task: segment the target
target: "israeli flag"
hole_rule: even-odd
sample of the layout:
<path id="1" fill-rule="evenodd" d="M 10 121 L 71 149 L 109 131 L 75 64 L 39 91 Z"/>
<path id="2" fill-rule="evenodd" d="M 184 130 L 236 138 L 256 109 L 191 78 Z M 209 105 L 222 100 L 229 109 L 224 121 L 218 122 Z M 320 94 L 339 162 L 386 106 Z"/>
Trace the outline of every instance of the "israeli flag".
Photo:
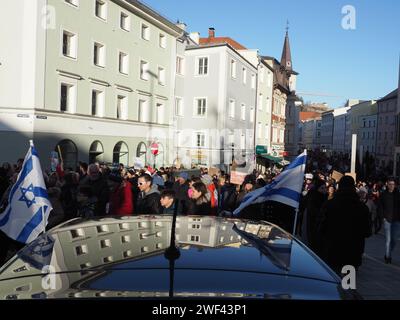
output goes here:
<path id="1" fill-rule="evenodd" d="M 233 213 L 233 215 L 237 215 L 245 208 L 250 205 L 260 203 L 267 201 L 275 201 L 280 202 L 295 208 L 298 208 L 304 180 L 304 175 L 306 163 L 307 152 L 306 150 L 301 154 L 280 174 L 277 177 L 273 182 L 246 195 L 238 208 Z"/>
<path id="2" fill-rule="evenodd" d="M 45 229 L 52 206 L 49 200 L 43 177 L 38 154 L 31 140 L 31 144 L 23 163 L 22 168 L 19 174 L 16 182 L 11 189 L 8 199 L 8 205 L 6 209 L 0 216 L 0 229 L 11 238 L 22 243 L 29 243 L 36 239 Z"/>

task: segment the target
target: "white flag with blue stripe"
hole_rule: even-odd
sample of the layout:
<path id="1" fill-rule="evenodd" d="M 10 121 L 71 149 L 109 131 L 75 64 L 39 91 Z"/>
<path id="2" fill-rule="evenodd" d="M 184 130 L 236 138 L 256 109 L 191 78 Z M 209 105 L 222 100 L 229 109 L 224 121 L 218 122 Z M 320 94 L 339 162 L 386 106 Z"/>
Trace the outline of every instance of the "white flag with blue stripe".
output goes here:
<path id="1" fill-rule="evenodd" d="M 267 201 L 275 201 L 280 202 L 295 208 L 298 208 L 304 180 L 304 175 L 306 163 L 307 152 L 306 150 L 296 158 L 283 172 L 279 174 L 273 182 L 246 195 L 238 208 L 232 213 L 235 215 L 239 214 L 244 208 L 250 205 L 260 203 Z"/>
<path id="2" fill-rule="evenodd" d="M 40 233 L 44 232 L 48 221 L 49 212 L 53 209 L 49 200 L 37 152 L 31 141 L 31 145 L 25 158 L 16 182 L 11 189 L 8 199 L 8 205 L 6 209 L 0 216 L 0 229 L 11 238 L 22 243 L 29 243 L 36 239 Z"/>

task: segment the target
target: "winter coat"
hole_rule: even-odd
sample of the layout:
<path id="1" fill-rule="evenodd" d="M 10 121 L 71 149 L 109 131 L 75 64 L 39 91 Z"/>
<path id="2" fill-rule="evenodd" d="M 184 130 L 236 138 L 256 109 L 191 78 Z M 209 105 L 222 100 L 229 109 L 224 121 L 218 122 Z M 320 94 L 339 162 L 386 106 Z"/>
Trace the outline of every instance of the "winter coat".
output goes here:
<path id="1" fill-rule="evenodd" d="M 356 192 L 352 190 L 339 189 L 334 198 L 324 203 L 321 210 L 322 220 L 319 229 L 321 240 L 321 258 L 335 271 L 340 274 L 343 266 L 347 265 L 351 265 L 357 268 L 361 265 L 365 242 L 365 238 L 371 236 L 371 227 L 369 221 L 369 211 L 366 205 L 361 202 Z"/>
<path id="2" fill-rule="evenodd" d="M 389 223 L 397 221 L 400 221 L 400 194 L 398 190 L 396 189 L 393 193 L 389 193 L 387 190 L 383 192 L 380 196 L 378 204 L 378 212 L 379 216 L 385 218 Z"/>
<path id="3" fill-rule="evenodd" d="M 237 194 L 236 190 L 236 186 L 232 184 L 225 184 L 225 185 L 221 187 L 220 195 L 219 200 L 220 198 L 220 210 L 223 211 L 227 211 L 231 212 L 235 211 Z"/>
<path id="4" fill-rule="evenodd" d="M 190 191 L 189 185 L 186 181 L 182 186 L 178 181 L 176 181 L 173 186 L 172 190 L 174 191 L 176 195 L 175 197 L 179 203 L 178 203 L 180 210 L 183 214 L 187 214 L 188 210 L 190 206 L 189 189 Z"/>
<path id="5" fill-rule="evenodd" d="M 306 229 L 308 245 L 315 253 L 319 255 L 320 249 L 320 239 L 318 230 L 318 226 L 321 222 L 322 219 L 321 214 L 321 208 L 327 199 L 327 195 L 321 193 L 314 189 L 309 191 L 306 197 L 307 198 L 306 209 L 306 216 L 305 214 L 306 222 Z"/>
<path id="6" fill-rule="evenodd" d="M 107 180 L 102 177 L 96 180 L 90 180 L 89 177 L 88 177 L 83 180 L 82 179 L 81 185 L 88 186 L 90 186 L 92 190 L 93 196 L 95 196 L 97 199 L 95 211 L 95 216 L 102 216 L 106 215 L 106 204 L 109 202 L 110 192 Z"/>
<path id="7" fill-rule="evenodd" d="M 133 213 L 132 187 L 130 182 L 124 180 L 114 191 L 111 195 L 110 200 L 110 215 L 120 215 L 125 216 L 132 215 Z"/>
<path id="8" fill-rule="evenodd" d="M 160 193 L 155 185 L 152 185 L 151 189 L 148 193 L 140 192 L 139 197 L 138 195 L 136 210 L 135 214 L 142 215 L 156 215 L 160 214 L 161 210 L 160 197 Z"/>

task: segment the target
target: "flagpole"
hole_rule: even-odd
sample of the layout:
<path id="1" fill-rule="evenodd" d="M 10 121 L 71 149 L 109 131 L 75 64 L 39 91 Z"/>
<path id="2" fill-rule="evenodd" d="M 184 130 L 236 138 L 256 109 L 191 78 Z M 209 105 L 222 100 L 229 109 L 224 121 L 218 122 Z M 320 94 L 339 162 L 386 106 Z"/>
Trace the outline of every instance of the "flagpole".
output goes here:
<path id="1" fill-rule="evenodd" d="M 298 217 L 298 213 L 299 211 L 298 206 L 295 210 L 295 217 L 293 231 L 293 236 L 297 235 L 296 234 L 296 228 Z"/>

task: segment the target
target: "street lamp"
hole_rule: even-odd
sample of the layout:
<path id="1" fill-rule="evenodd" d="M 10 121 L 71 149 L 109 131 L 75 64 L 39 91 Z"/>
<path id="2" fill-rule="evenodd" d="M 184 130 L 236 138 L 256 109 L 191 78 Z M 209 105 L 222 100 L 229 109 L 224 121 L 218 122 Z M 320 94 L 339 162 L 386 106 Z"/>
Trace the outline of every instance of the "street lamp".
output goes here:
<path id="1" fill-rule="evenodd" d="M 235 147 L 234 143 L 231 143 L 231 150 L 232 152 L 231 163 L 233 166 L 234 160 L 234 145 Z"/>

